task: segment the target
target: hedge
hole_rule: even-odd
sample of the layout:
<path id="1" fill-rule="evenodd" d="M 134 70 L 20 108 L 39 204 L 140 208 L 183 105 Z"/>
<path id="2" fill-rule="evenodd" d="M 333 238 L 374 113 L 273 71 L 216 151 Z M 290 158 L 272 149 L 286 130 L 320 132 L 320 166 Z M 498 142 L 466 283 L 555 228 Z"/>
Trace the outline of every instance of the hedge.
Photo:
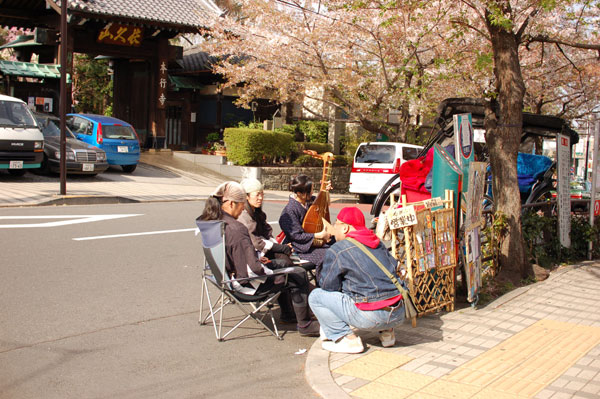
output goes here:
<path id="1" fill-rule="evenodd" d="M 291 134 L 268 131 L 260 129 L 240 128 L 226 128 L 224 132 L 224 140 L 227 152 L 227 158 L 235 164 L 242 166 L 247 165 L 258 165 L 266 163 L 271 163 L 280 157 L 288 157 L 293 147 L 293 137 Z"/>
<path id="2" fill-rule="evenodd" d="M 332 144 L 326 143 L 303 142 L 296 142 L 296 151 L 299 155 L 303 154 L 303 150 L 311 150 L 315 151 L 320 154 L 326 152 L 332 152 L 333 148 Z"/>

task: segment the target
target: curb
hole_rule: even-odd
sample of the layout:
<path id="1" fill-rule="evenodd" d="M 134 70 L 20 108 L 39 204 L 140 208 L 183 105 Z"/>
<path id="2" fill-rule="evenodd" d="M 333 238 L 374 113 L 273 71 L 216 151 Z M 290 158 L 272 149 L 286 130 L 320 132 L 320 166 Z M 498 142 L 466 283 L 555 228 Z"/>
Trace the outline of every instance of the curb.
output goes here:
<path id="1" fill-rule="evenodd" d="M 305 377 L 311 388 L 323 398 L 332 398 L 351 399 L 351 396 L 346 393 L 334 380 L 329 369 L 329 352 L 321 349 L 321 341 L 318 337 L 309 350 L 305 365 Z"/>

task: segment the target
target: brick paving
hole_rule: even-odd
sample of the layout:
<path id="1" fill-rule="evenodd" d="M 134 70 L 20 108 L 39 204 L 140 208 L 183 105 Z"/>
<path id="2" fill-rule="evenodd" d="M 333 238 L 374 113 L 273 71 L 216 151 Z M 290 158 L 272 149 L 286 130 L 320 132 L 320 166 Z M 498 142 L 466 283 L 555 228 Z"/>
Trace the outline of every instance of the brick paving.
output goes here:
<path id="1" fill-rule="evenodd" d="M 582 264 L 563 267 L 553 273 L 548 280 L 515 290 L 485 307 L 477 309 L 471 308 L 419 318 L 417 328 L 412 328 L 408 322 L 396 329 L 397 344 L 391 348 L 381 348 L 376 334 L 359 332 L 368 349 L 359 355 L 331 354 L 321 349 L 317 341 L 310 350 L 307 362 L 307 377 L 316 391 L 326 398 L 501 398 L 600 398 L 600 305 L 600 262 L 586 262 Z M 323 363 L 327 365 L 329 378 L 320 377 L 316 383 L 311 374 L 317 372 L 323 373 Z"/>

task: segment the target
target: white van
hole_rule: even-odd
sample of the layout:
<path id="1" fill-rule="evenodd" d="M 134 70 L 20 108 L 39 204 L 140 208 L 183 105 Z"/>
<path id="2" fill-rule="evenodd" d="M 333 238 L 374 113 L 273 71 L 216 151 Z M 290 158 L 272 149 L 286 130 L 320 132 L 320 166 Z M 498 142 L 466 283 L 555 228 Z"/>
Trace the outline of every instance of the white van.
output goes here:
<path id="1" fill-rule="evenodd" d="M 395 174 L 399 173 L 400 165 L 408 160 L 416 159 L 423 146 L 393 142 L 367 142 L 359 145 L 354 156 L 349 185 L 349 192 L 358 194 L 360 202 L 364 202 L 368 200 L 370 196 L 376 195 L 387 181 Z"/>
<path id="2" fill-rule="evenodd" d="M 9 173 L 19 176 L 23 175 L 26 169 L 35 168 L 39 168 L 43 159 L 43 135 L 38 127 L 36 122 L 26 103 L 20 99 L 4 95 L 0 95 L 0 169 L 7 169 Z"/>

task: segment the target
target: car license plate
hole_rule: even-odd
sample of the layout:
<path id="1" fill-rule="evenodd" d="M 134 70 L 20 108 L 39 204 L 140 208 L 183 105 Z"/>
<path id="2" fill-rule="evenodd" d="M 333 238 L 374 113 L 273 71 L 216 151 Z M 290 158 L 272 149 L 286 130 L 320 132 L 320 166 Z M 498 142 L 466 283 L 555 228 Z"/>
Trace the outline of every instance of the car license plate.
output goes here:
<path id="1" fill-rule="evenodd" d="M 9 169 L 23 169 L 23 161 L 19 160 L 21 161 L 10 161 L 9 164 Z"/>
<path id="2" fill-rule="evenodd" d="M 83 166 L 82 170 L 85 171 L 94 171 L 94 164 L 85 163 L 81 166 Z"/>
<path id="3" fill-rule="evenodd" d="M 117 149 L 119 153 L 127 153 L 128 151 L 128 147 L 126 146 L 118 146 L 118 148 Z"/>

